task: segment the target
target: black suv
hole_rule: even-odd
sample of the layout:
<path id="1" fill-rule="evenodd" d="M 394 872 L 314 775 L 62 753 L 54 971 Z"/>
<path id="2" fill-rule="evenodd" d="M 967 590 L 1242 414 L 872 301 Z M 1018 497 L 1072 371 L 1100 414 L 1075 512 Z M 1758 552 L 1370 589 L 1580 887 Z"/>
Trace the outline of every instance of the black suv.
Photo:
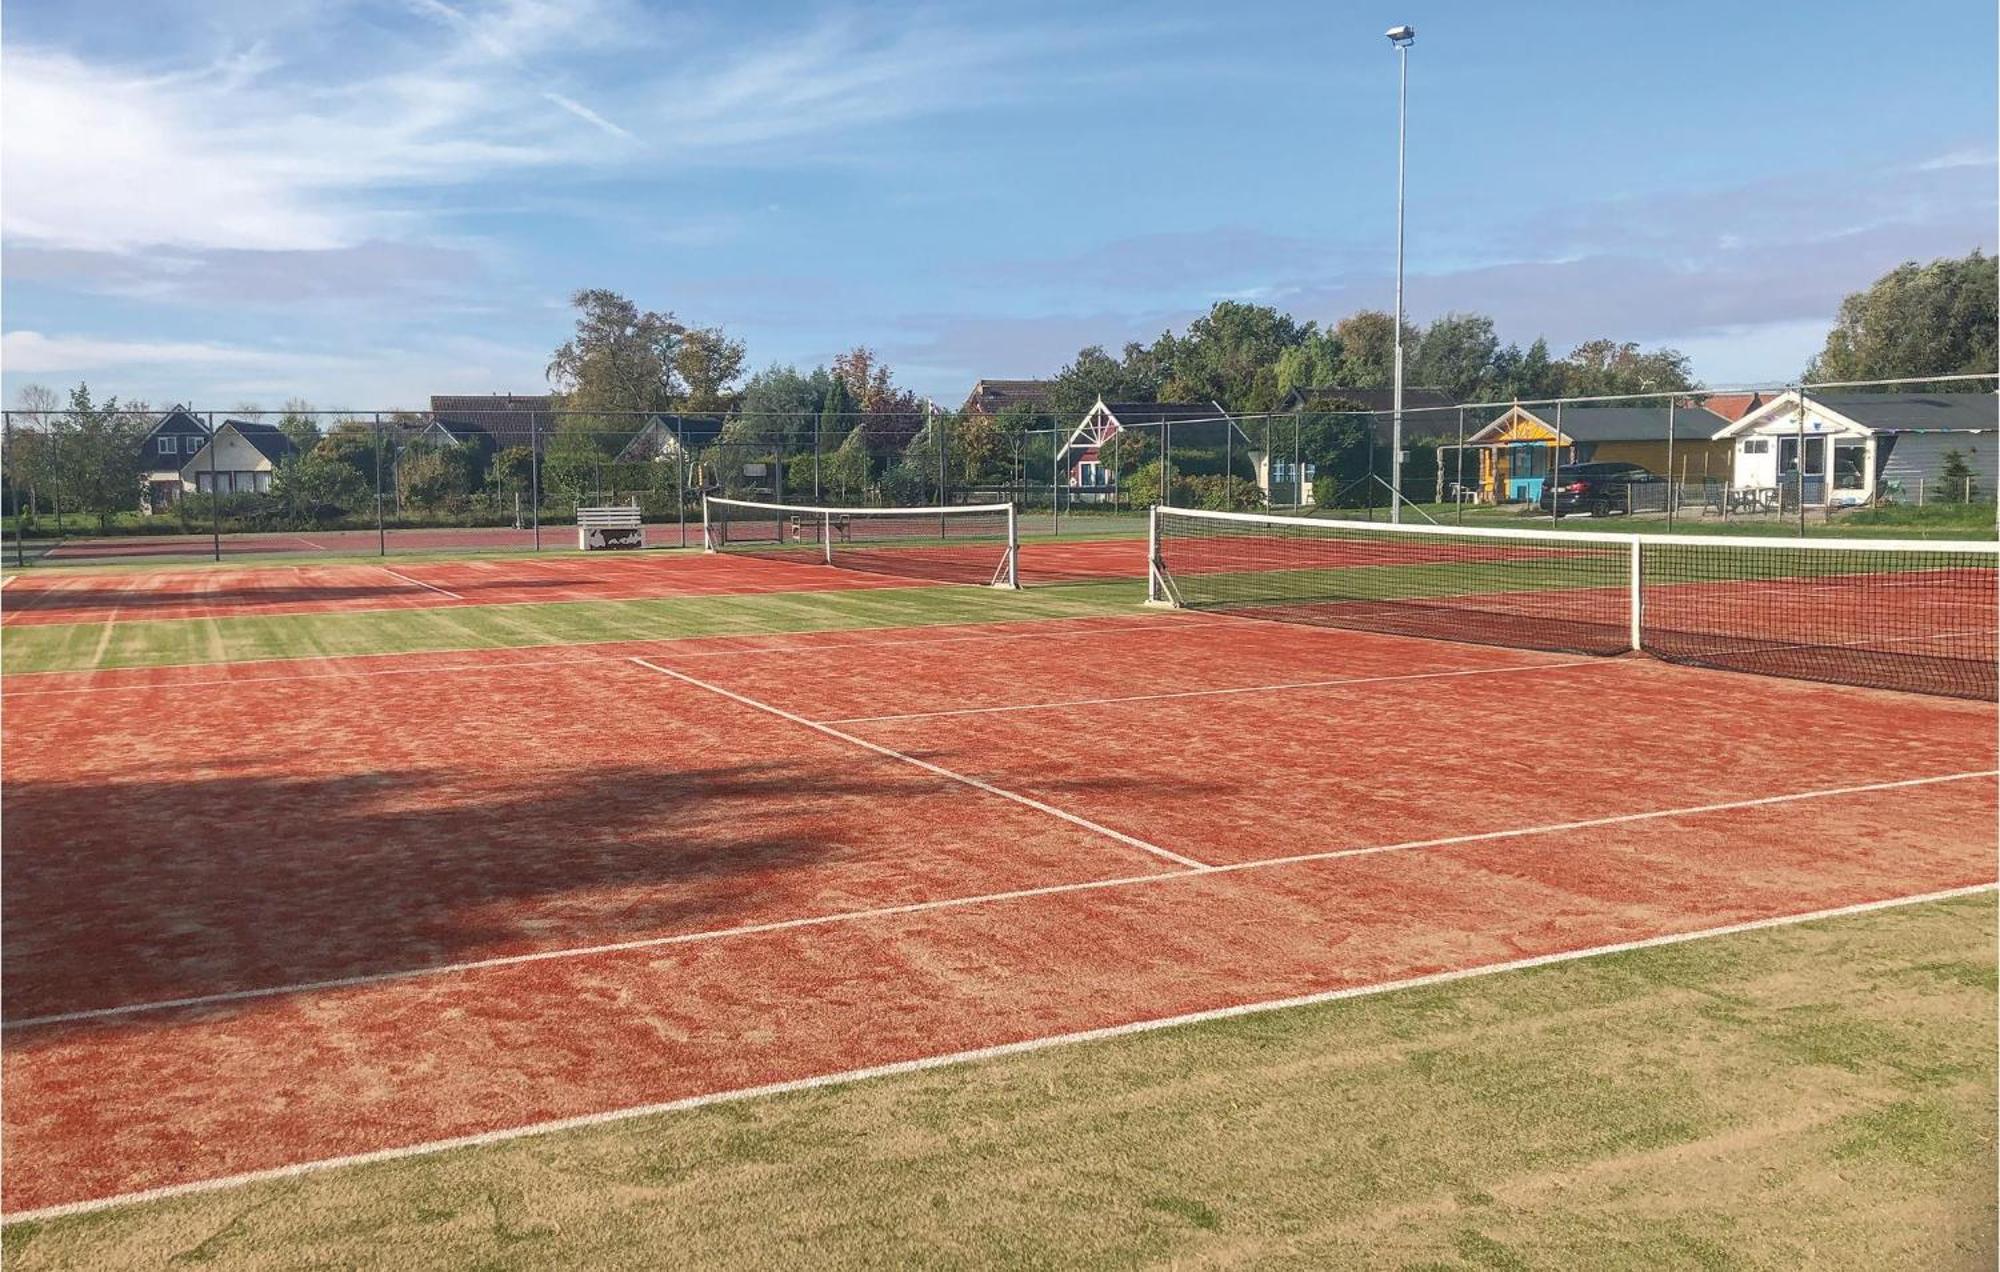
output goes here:
<path id="1" fill-rule="evenodd" d="M 1658 500 L 1657 494 L 1650 500 L 1632 488 L 1662 483 L 1664 479 L 1633 462 L 1593 462 L 1562 467 L 1544 484 L 1539 503 L 1542 510 L 1558 516 L 1584 511 L 1595 517 L 1607 516 L 1614 512 L 1626 512 Z"/>

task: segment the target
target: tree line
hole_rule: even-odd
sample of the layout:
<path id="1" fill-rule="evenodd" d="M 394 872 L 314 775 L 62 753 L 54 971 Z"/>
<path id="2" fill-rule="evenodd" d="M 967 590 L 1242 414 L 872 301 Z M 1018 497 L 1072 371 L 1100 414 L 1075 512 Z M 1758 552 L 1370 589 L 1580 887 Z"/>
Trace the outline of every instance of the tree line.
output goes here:
<path id="1" fill-rule="evenodd" d="M 902 385 L 876 352 L 860 346 L 808 371 L 776 363 L 745 377 L 746 347 L 718 326 L 696 326 L 603 288 L 574 294 L 574 329 L 545 365 L 554 405 L 550 435 L 533 448 L 520 438 L 495 447 L 431 445 L 421 413 L 323 424 L 307 403 L 295 399 L 273 414 L 245 402 L 233 414 L 274 422 L 296 444 L 266 494 L 184 498 L 175 509 L 184 521 L 222 512 L 271 524 L 317 524 L 374 511 L 378 492 L 399 513 L 483 521 L 514 514 L 523 495 L 567 503 L 627 493 L 656 504 L 692 498 L 702 490 L 906 503 L 970 488 L 1028 487 L 1027 469 L 1046 474 L 1058 437 L 1097 401 L 1212 403 L 1238 417 L 1276 412 L 1295 389 L 1383 390 L 1391 384 L 1396 327 L 1390 314 L 1365 310 L 1326 326 L 1262 305 L 1223 300 L 1185 327 L 1118 350 L 1086 346 L 1050 376 L 1045 400 L 990 416 L 942 411 Z M 1902 265 L 1844 301 L 1806 379 L 1851 380 L 1993 372 L 1996 361 L 1996 261 L 1976 250 L 1965 257 Z M 1490 316 L 1450 312 L 1422 326 L 1404 325 L 1405 381 L 1462 402 L 1700 390 L 1691 362 L 1681 351 L 1607 338 L 1588 340 L 1557 357 L 1544 339 L 1504 344 Z M 145 402 L 95 401 L 86 383 L 61 398 L 44 386 L 26 385 L 10 418 L 4 490 L 7 512 L 39 516 L 62 506 L 105 524 L 140 503 L 139 445 L 160 414 Z M 1164 486 L 1176 502 L 1242 503 L 1248 458 L 1190 438 L 1162 458 L 1156 436 L 1134 432 L 1103 458 L 1139 503 Z M 1378 440 L 1361 413 L 1322 409 L 1294 419 L 1293 451 L 1344 487 L 1374 471 Z M 645 421 L 658 415 L 709 420 L 698 449 L 633 457 L 626 449 Z M 1420 486 L 1432 480 L 1419 443 L 1406 475 Z"/>

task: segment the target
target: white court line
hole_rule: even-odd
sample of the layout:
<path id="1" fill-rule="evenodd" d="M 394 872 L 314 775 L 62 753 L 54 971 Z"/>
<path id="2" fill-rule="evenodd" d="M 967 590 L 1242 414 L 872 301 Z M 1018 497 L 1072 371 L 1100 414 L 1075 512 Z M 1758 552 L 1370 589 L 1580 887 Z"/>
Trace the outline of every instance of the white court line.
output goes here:
<path id="1" fill-rule="evenodd" d="M 1007 713 L 1051 709 L 1246 694 L 1459 677 L 1511 674 L 1568 668 L 1630 665 L 1629 660 L 1592 659 L 1491 668 L 1480 668 L 1366 677 L 1352 677 L 1222 688 L 979 707 L 831 719 L 822 722 L 839 725 L 859 723 L 905 721 L 957 716 Z"/>
<path id="2" fill-rule="evenodd" d="M 462 600 L 467 599 L 456 592 L 425 582 L 384 566 L 377 566 L 385 573 L 404 582 L 434 591 L 453 599 Z M 317 611 L 321 613 L 338 613 L 342 611 Z"/>
<path id="3" fill-rule="evenodd" d="M 1021 805 L 1197 872 L 1213 868 L 1207 863 L 1188 857 L 1035 799 L 1005 789 L 812 720 L 633 655 L 628 660 L 634 664 L 844 742 Z"/>
<path id="4" fill-rule="evenodd" d="M 0 1022 L 0 1032 L 255 1000 L 263 998 L 346 989 L 536 963 L 576 959 L 993 904 L 1058 895 L 1129 887 L 1347 858 L 1453 846 L 1857 794 L 1996 777 L 1998 769 L 1816 790 L 1720 803 L 1614 815 L 1592 819 L 1214 865 L 1200 870 L 1124 876 L 898 904 L 593 945 L 569 947 L 422 967 L 141 1002 Z"/>
<path id="5" fill-rule="evenodd" d="M 302 536 L 292 536 L 300 542 L 319 551 L 334 551 L 311 539 L 307 539 Z"/>
<path id="6" fill-rule="evenodd" d="M 170 1198 L 298 1177 L 329 1170 L 385 1162 L 618 1123 L 640 1118 L 803 1091 L 844 1086 L 873 1079 L 992 1060 L 1065 1046 L 1110 1040 L 1186 1026 L 1381 995 L 1620 954 L 1907 907 L 1993 892 L 1998 884 L 1986 883 L 1919 894 L 1906 895 L 1594 946 L 1576 948 L 1500 962 L 1282 998 L 1262 1000 L 882 1064 L 506 1128 L 469 1135 L 299 1163 L 38 1208 L 6 1215 L 5 1224 L 52 1219 Z"/>
<path id="7" fill-rule="evenodd" d="M 860 648 L 885 649 L 945 643 L 1069 639 L 1141 632 L 1200 629 L 1227 625 L 1220 622 L 1181 620 L 1155 615 L 1073 615 L 1046 618 L 1005 620 L 1005 624 L 1031 624 L 1039 627 L 1073 627 L 1084 622 L 1104 625 L 1072 630 L 986 633 L 904 639 L 815 641 L 806 645 L 767 645 L 737 648 L 671 651 L 675 660 L 784 654 L 795 655 Z M 828 628 L 809 631 L 691 635 L 680 637 L 621 637 L 592 641 L 565 641 L 514 646 L 491 645 L 333 656 L 347 662 L 560 648 L 586 649 L 612 645 L 656 645 L 744 639 L 810 640 L 818 636 L 848 636 L 926 630 L 921 626 L 864 628 Z M 325 654 L 217 662 L 173 663 L 8 674 L 7 680 L 27 681 L 44 676 L 112 675 L 226 666 L 252 666 L 323 661 Z M 501 663 L 423 668 L 400 668 L 377 671 L 330 671 L 295 675 L 170 682 L 179 685 L 249 684 L 352 676 L 493 670 L 520 664 Z M 135 682 L 0 692 L 0 698 L 160 688 L 160 682 Z M 546 660 L 547 665 L 583 664 L 613 660 L 599 654 L 577 659 Z M 949 629 L 963 624 L 933 624 Z"/>

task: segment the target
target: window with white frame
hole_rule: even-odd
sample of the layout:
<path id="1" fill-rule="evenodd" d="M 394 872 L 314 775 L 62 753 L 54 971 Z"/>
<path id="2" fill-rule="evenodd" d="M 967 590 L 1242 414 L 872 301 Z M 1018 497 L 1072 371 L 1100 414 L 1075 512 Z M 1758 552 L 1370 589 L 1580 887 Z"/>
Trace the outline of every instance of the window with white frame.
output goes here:
<path id="1" fill-rule="evenodd" d="M 178 438 L 173 436 L 161 436 L 156 439 L 156 450 L 158 454 L 165 455 L 177 454 L 178 448 Z"/>
<path id="2" fill-rule="evenodd" d="M 1769 453 L 1770 446 L 1769 439 L 1763 438 L 1751 438 L 1743 441 L 1741 445 L 1741 453 L 1748 455 L 1759 455 Z"/>

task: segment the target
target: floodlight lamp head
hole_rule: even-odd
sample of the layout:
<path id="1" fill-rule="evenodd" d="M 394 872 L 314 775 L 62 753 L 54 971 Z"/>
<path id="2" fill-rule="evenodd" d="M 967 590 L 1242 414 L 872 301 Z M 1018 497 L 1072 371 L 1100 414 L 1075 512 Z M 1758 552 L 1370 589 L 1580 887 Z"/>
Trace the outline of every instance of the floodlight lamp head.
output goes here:
<path id="1" fill-rule="evenodd" d="M 1405 47 L 1412 43 L 1416 34 L 1413 26 L 1401 25 L 1386 31 L 1386 37 L 1397 47 Z"/>

